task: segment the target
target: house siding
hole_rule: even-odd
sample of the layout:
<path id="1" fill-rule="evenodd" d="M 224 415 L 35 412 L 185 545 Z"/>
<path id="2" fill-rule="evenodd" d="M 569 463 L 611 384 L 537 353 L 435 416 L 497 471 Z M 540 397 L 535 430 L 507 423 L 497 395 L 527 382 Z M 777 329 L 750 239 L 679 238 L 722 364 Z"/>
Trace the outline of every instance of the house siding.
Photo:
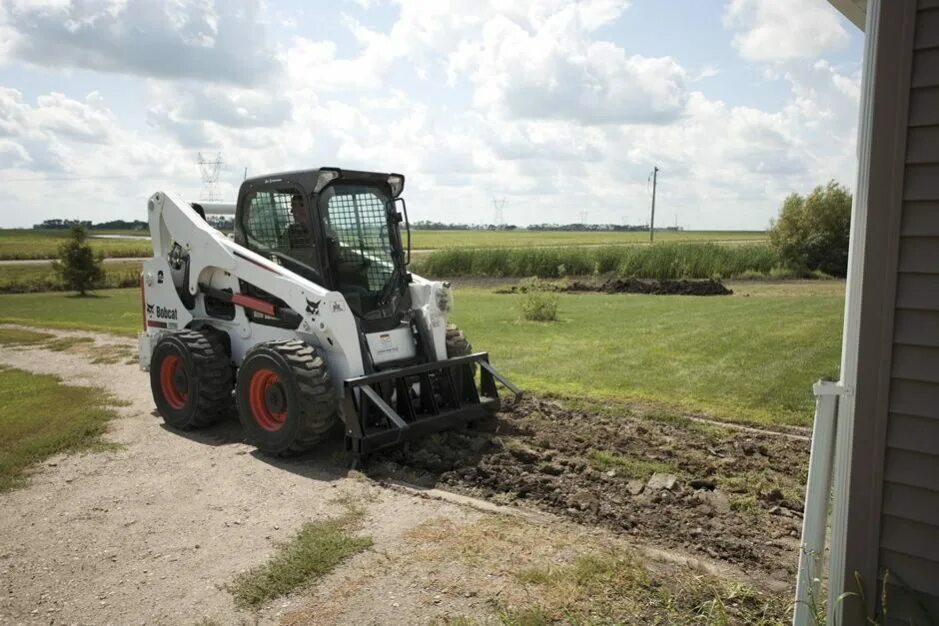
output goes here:
<path id="1" fill-rule="evenodd" d="M 939 7 L 935 1 L 919 0 L 915 20 L 902 198 L 887 422 L 880 517 L 878 612 L 884 615 L 887 623 L 939 624 Z"/>
<path id="2" fill-rule="evenodd" d="M 860 306 L 857 379 L 848 382 L 854 395 L 852 457 L 848 485 L 845 574 L 841 589 L 842 625 L 869 623 L 890 624 L 939 624 L 939 0 L 883 0 L 875 5 L 876 39 L 870 121 L 869 170 L 866 175 L 867 226 L 863 238 L 865 252 Z"/>

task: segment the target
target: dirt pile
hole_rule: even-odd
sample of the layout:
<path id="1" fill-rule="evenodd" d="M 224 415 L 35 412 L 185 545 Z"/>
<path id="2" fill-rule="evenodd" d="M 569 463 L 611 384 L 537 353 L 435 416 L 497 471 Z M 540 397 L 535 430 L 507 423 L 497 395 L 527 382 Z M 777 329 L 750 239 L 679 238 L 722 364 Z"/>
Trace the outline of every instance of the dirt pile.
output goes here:
<path id="1" fill-rule="evenodd" d="M 804 483 L 809 443 L 781 436 L 727 429 L 680 418 L 663 419 L 620 414 L 607 415 L 571 409 L 553 401 L 532 398 L 513 403 L 492 420 L 468 430 L 435 435 L 413 444 L 406 450 L 393 450 L 373 458 L 366 470 L 377 477 L 389 476 L 435 484 L 504 502 L 525 502 L 587 524 L 600 524 L 663 545 L 740 565 L 748 571 L 760 571 L 779 581 L 791 581 L 797 565 Z"/>
<path id="2" fill-rule="evenodd" d="M 548 283 L 538 284 L 534 286 L 526 284 L 516 285 L 496 290 L 496 293 L 505 294 L 525 293 L 532 290 L 566 293 L 580 293 L 584 292 L 618 294 L 681 295 L 701 296 L 732 295 L 733 291 L 724 286 L 720 281 L 712 279 L 704 280 L 648 280 L 611 278 L 601 282 L 573 280 L 566 284 Z"/>
<path id="3" fill-rule="evenodd" d="M 573 292 L 627 293 L 640 294 L 667 295 L 693 295 L 700 296 L 723 295 L 731 295 L 733 291 L 724 286 L 721 282 L 713 279 L 705 280 L 662 280 L 644 281 L 633 278 L 625 279 L 609 279 L 602 283 L 595 283 L 573 280 L 560 291 Z"/>

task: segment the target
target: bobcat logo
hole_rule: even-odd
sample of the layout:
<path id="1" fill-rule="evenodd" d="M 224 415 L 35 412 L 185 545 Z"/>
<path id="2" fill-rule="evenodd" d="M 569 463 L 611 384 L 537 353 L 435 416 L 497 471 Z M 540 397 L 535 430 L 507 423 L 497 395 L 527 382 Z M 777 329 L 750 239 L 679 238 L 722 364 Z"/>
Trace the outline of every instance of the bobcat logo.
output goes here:
<path id="1" fill-rule="evenodd" d="M 174 308 L 172 309 L 151 304 L 146 304 L 147 314 L 150 315 L 155 315 L 159 320 L 159 318 L 171 320 L 178 320 L 178 311 Z"/>
<path id="2" fill-rule="evenodd" d="M 319 313 L 319 309 L 320 301 L 315 301 L 307 299 L 307 304 L 306 311 L 312 315 L 315 319 Z"/>

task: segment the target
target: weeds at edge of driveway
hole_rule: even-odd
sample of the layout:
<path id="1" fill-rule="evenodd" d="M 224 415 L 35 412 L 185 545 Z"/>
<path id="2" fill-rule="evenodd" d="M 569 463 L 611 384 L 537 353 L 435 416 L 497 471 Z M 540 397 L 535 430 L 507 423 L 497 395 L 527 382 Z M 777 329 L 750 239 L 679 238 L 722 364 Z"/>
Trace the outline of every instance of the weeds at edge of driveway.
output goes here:
<path id="1" fill-rule="evenodd" d="M 352 532 L 364 513 L 361 509 L 347 507 L 347 512 L 337 517 L 305 523 L 293 538 L 277 546 L 275 553 L 268 562 L 240 574 L 228 587 L 238 608 L 258 608 L 266 602 L 286 595 L 326 575 L 346 559 L 372 546 L 374 542 L 370 536 L 357 535 Z"/>

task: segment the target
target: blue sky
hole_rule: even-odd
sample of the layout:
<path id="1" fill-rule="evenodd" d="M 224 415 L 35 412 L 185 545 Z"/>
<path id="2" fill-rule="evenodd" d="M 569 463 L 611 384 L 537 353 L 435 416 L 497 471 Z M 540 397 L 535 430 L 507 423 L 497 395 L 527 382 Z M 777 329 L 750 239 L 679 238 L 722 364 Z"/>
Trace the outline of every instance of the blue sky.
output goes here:
<path id="1" fill-rule="evenodd" d="M 832 177 L 852 186 L 863 35 L 823 0 L 585 0 L 575 3 L 564 0 L 353 0 L 329 2 L 111 0 L 94 2 L 0 0 L 0 227 L 27 226 L 52 216 L 89 219 L 144 218 L 146 197 L 161 188 L 196 200 L 202 189 L 195 154 L 221 152 L 227 164 L 218 189 L 232 199 L 242 175 L 327 165 L 405 173 L 410 217 L 477 224 L 493 220 L 493 197 L 505 198 L 505 219 L 516 224 L 577 221 L 584 211 L 589 222 L 646 223 L 649 199 L 648 174 L 654 164 L 662 168 L 657 222 L 695 228 L 764 228 L 788 192 L 804 192 Z"/>

